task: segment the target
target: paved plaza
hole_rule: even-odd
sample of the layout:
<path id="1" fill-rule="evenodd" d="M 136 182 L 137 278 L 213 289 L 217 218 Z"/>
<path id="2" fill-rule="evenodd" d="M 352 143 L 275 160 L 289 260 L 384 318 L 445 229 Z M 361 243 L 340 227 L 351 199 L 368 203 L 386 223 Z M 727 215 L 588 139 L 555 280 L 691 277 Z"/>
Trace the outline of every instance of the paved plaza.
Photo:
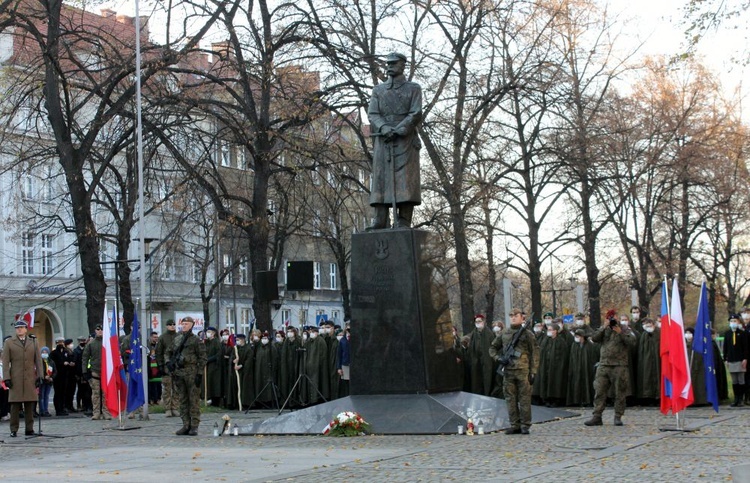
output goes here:
<path id="1" fill-rule="evenodd" d="M 113 482 L 178 481 L 189 478 L 193 481 L 399 482 L 404 481 L 626 481 L 732 481 L 732 467 L 750 462 L 750 409 L 722 407 L 718 415 L 708 408 L 687 409 L 687 428 L 698 428 L 693 432 L 659 431 L 665 427 L 674 427 L 674 417 L 663 416 L 656 408 L 628 408 L 624 427 L 612 426 L 612 409 L 605 411 L 605 426 L 590 428 L 583 425 L 590 411 L 579 411 L 581 416 L 532 426 L 531 436 L 495 434 L 478 435 L 380 436 L 337 438 L 318 436 L 212 436 L 214 422 L 218 422 L 222 414 L 204 414 L 199 437 L 173 435 L 181 425 L 179 418 L 167 418 L 161 414 L 151 415 L 150 421 L 126 420 L 125 427 L 139 429 L 118 430 L 116 421 L 92 421 L 81 416 L 44 419 L 42 432 L 65 438 L 10 438 L 7 421 L 0 424 L 0 481 L 90 481 Z M 270 411 L 253 411 L 247 414 L 228 412 L 234 422 L 245 424 L 276 415 Z"/>

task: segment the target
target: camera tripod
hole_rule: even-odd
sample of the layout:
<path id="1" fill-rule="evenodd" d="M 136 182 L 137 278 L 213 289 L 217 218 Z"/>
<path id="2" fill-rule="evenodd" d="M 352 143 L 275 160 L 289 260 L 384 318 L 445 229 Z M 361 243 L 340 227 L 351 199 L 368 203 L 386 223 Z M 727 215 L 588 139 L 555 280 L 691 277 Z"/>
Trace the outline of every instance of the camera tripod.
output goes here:
<path id="1" fill-rule="evenodd" d="M 320 397 L 325 403 L 327 400 L 323 395 L 316 384 L 314 384 L 310 377 L 305 372 L 307 353 L 307 349 L 303 347 L 296 349 L 297 353 L 303 353 L 299 361 L 299 373 L 293 385 L 287 398 L 279 410 L 280 415 L 292 399 L 297 388 L 301 386 L 303 379 L 306 379 L 310 387 L 314 388 Z M 301 406 L 304 402 L 300 396 L 296 401 Z"/>
<path id="2" fill-rule="evenodd" d="M 274 375 L 273 365 L 270 359 L 268 363 L 267 363 L 270 373 L 266 383 L 258 393 L 255 398 L 250 404 L 248 408 L 245 412 L 245 414 L 249 411 L 270 386 L 273 396 L 273 401 L 274 405 L 270 406 L 262 402 L 261 403 L 266 409 L 270 409 L 272 407 L 279 410 L 279 396 L 278 398 L 279 390 L 278 385 L 275 383 L 273 373 Z"/>

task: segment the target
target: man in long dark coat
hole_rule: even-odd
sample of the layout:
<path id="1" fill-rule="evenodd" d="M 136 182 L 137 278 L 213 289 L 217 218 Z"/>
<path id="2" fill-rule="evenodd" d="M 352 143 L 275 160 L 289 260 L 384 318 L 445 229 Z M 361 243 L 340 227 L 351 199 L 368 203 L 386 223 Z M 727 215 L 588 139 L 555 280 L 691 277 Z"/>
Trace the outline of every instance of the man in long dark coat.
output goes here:
<path id="1" fill-rule="evenodd" d="M 261 343 L 256 347 L 255 362 L 254 381 L 255 385 L 256 399 L 259 403 L 266 405 L 277 402 L 277 382 L 278 356 L 275 346 L 271 343 L 269 333 L 265 331 L 261 337 Z"/>
<path id="2" fill-rule="evenodd" d="M 541 396 L 545 403 L 549 407 L 556 407 L 564 404 L 567 396 L 567 391 L 568 369 L 570 345 L 567 340 L 563 336 L 559 334 L 560 328 L 558 324 L 554 323 L 548 327 L 547 335 L 548 337 L 544 350 L 546 353 L 544 374 L 542 384 Z"/>
<path id="3" fill-rule="evenodd" d="M 301 357 L 301 341 L 297 334 L 297 328 L 291 327 L 287 329 L 285 340 L 281 343 L 280 356 L 279 379 L 280 399 L 286 401 L 291 396 L 292 403 L 295 404 L 299 402 L 299 387 L 294 390 L 295 394 L 292 394 L 292 389 L 299 376 L 299 370 L 300 366 L 299 361 Z"/>
<path id="4" fill-rule="evenodd" d="M 5 342 L 2 353 L 3 375 L 5 386 L 9 388 L 10 417 L 10 436 L 15 438 L 20 425 L 19 416 L 21 409 L 23 409 L 25 420 L 25 435 L 34 435 L 34 426 L 33 413 L 37 398 L 37 388 L 41 383 L 40 379 L 44 373 L 39 347 L 36 337 L 27 334 L 28 327 L 25 321 L 19 320 L 14 325 L 16 334 Z"/>
<path id="5" fill-rule="evenodd" d="M 216 337 L 216 329 L 213 327 L 209 327 L 206 332 L 206 337 L 205 344 L 207 359 L 206 370 L 206 398 L 211 401 L 211 406 L 220 406 L 222 403 L 222 399 L 224 392 L 222 389 L 222 377 L 221 370 L 223 358 L 222 344 Z"/>
<path id="6" fill-rule="evenodd" d="M 694 399 L 693 406 L 703 406 L 708 404 L 706 387 L 705 382 L 705 370 L 703 360 L 703 354 L 699 352 L 694 351 L 692 346 L 695 331 L 693 327 L 687 327 L 684 334 L 686 345 L 688 362 L 690 365 L 691 379 Z"/>
<path id="7" fill-rule="evenodd" d="M 660 401 L 661 384 L 660 334 L 660 329 L 656 328 L 653 319 L 647 318 L 642 321 L 643 334 L 639 337 L 638 344 L 636 387 L 636 396 L 641 404 L 654 406 Z"/>
<path id="8" fill-rule="evenodd" d="M 495 365 L 493 360 L 489 353 L 490 346 L 495 338 L 494 334 L 491 329 L 486 327 L 485 318 L 480 314 L 475 316 L 475 328 L 470 334 L 470 338 L 468 350 L 471 363 L 471 392 L 477 394 L 490 396 L 492 390 L 495 372 L 494 369 Z"/>
<path id="9" fill-rule="evenodd" d="M 593 383 L 593 378 L 594 374 L 592 369 L 595 364 L 593 357 L 594 353 L 589 349 L 593 343 L 588 340 L 585 329 L 580 328 L 575 331 L 574 338 L 574 342 L 571 346 L 569 354 L 568 375 L 568 380 L 566 398 L 566 406 L 588 406 L 592 404 L 594 396 Z"/>
<path id="10" fill-rule="evenodd" d="M 328 356 L 328 348 L 325 341 L 319 335 L 319 328 L 313 325 L 310 329 L 309 338 L 305 344 L 306 353 L 305 360 L 305 373 L 309 379 L 305 385 L 305 389 L 304 393 L 305 399 L 304 403 L 307 405 L 315 404 L 321 400 L 321 395 L 327 401 L 330 395 L 330 384 Z"/>

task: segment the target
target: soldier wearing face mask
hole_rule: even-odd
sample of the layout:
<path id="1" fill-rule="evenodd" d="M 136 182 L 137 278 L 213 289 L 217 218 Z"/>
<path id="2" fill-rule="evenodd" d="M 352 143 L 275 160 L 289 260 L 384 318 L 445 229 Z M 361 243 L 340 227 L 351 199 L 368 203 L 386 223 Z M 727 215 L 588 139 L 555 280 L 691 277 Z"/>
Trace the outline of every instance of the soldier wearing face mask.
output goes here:
<path id="1" fill-rule="evenodd" d="M 287 400 L 296 381 L 299 375 L 300 365 L 302 359 L 301 346 L 301 342 L 297 334 L 297 329 L 293 327 L 289 327 L 286 332 L 286 336 L 280 347 L 279 355 L 280 359 L 279 374 L 279 379 L 280 399 Z M 294 403 L 299 403 L 298 389 L 295 389 L 296 394 L 291 395 Z"/>
<path id="2" fill-rule="evenodd" d="M 651 406 L 655 406 L 659 404 L 661 387 L 660 329 L 656 328 L 653 319 L 647 318 L 642 321 L 643 332 L 639 338 L 638 343 L 638 362 L 636 380 L 636 395 L 641 405 Z"/>
<path id="3" fill-rule="evenodd" d="M 338 349 L 338 340 L 335 334 L 336 328 L 333 322 L 327 320 L 324 324 L 326 335 L 326 341 L 328 349 L 328 361 L 329 383 L 330 399 L 334 399 L 338 398 L 340 377 L 338 373 L 337 361 Z"/>
<path id="4" fill-rule="evenodd" d="M 574 334 L 574 341 L 570 349 L 568 362 L 568 380 L 566 398 L 566 406 L 589 406 L 593 403 L 594 395 L 593 385 L 595 366 L 599 359 L 598 346 L 586 338 L 585 331 L 581 328 L 577 328 Z"/>
<path id="5" fill-rule="evenodd" d="M 631 315 L 630 319 L 632 328 L 639 332 L 643 332 L 642 327 L 644 317 L 644 313 L 639 306 L 631 306 Z"/>
<path id="6" fill-rule="evenodd" d="M 221 369 L 224 354 L 220 340 L 216 337 L 217 331 L 215 327 L 208 327 L 206 331 L 206 337 L 205 344 L 207 360 L 206 367 L 206 396 L 212 406 L 221 406 L 223 395 Z"/>
<path id="7" fill-rule="evenodd" d="M 269 406 L 275 402 L 275 389 L 278 379 L 278 354 L 275 346 L 271 341 L 269 332 L 266 331 L 261 334 L 260 344 L 257 348 L 255 356 L 255 370 L 254 379 L 256 395 L 256 401 L 263 405 Z"/>
<path id="8" fill-rule="evenodd" d="M 302 382 L 303 389 L 302 394 L 302 399 L 307 405 L 314 404 L 320 401 L 321 397 L 328 401 L 330 394 L 330 384 L 328 354 L 328 348 L 325 341 L 319 335 L 319 331 L 318 327 L 312 326 L 310 329 L 309 338 L 305 346 L 306 350 L 305 369 L 305 373 L 310 380 Z"/>
<path id="9" fill-rule="evenodd" d="M 547 326 L 542 322 L 536 322 L 533 329 L 534 335 L 539 349 L 540 359 L 539 366 L 540 370 L 545 361 L 543 360 L 545 346 L 548 341 L 547 332 Z M 535 405 L 539 405 L 543 404 L 541 393 L 542 388 L 541 383 L 541 377 L 537 375 L 532 386 L 532 403 Z"/>
<path id="10" fill-rule="evenodd" d="M 727 367 L 727 371 L 730 373 L 735 399 L 731 406 L 734 407 L 740 407 L 744 405 L 743 400 L 743 395 L 745 387 L 745 375 L 747 368 L 747 361 L 750 354 L 750 346 L 747 333 L 742 330 L 739 315 L 734 314 L 729 317 L 729 324 L 730 328 L 724 335 L 724 344 L 722 353 Z"/>
<path id="11" fill-rule="evenodd" d="M 694 327 L 689 327 L 685 329 L 684 336 L 687 353 L 687 359 L 690 365 L 693 395 L 694 397 L 693 406 L 695 407 L 708 405 L 706 388 L 704 383 L 705 379 L 705 370 L 703 360 L 703 354 L 693 350 L 693 343 L 695 332 Z"/>
<path id="12" fill-rule="evenodd" d="M 469 335 L 470 339 L 469 344 L 468 356 L 471 366 L 471 392 L 477 394 L 488 396 L 491 395 L 494 378 L 494 370 L 495 364 L 489 352 L 490 347 L 495 337 L 491 329 L 486 327 L 485 317 L 481 314 L 475 315 L 475 328 Z"/>
<path id="13" fill-rule="evenodd" d="M 571 345 L 560 333 L 560 326 L 554 323 L 547 327 L 547 341 L 540 359 L 540 365 L 538 375 L 541 385 L 540 396 L 547 407 L 558 407 L 564 404 L 567 396 L 567 389 L 569 354 Z"/>

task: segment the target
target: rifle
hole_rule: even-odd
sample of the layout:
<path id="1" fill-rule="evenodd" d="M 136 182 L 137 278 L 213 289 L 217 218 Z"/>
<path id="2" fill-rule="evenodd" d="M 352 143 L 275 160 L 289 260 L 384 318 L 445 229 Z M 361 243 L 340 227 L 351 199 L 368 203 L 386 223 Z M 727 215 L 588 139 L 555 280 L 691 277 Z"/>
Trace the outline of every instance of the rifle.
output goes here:
<path id="1" fill-rule="evenodd" d="M 533 323 L 533 312 L 526 321 L 514 335 L 510 342 L 505 347 L 502 354 L 498 359 L 499 365 L 496 373 L 502 375 L 507 367 L 511 367 L 515 361 L 521 354 L 515 349 L 523 332 L 529 329 Z"/>

